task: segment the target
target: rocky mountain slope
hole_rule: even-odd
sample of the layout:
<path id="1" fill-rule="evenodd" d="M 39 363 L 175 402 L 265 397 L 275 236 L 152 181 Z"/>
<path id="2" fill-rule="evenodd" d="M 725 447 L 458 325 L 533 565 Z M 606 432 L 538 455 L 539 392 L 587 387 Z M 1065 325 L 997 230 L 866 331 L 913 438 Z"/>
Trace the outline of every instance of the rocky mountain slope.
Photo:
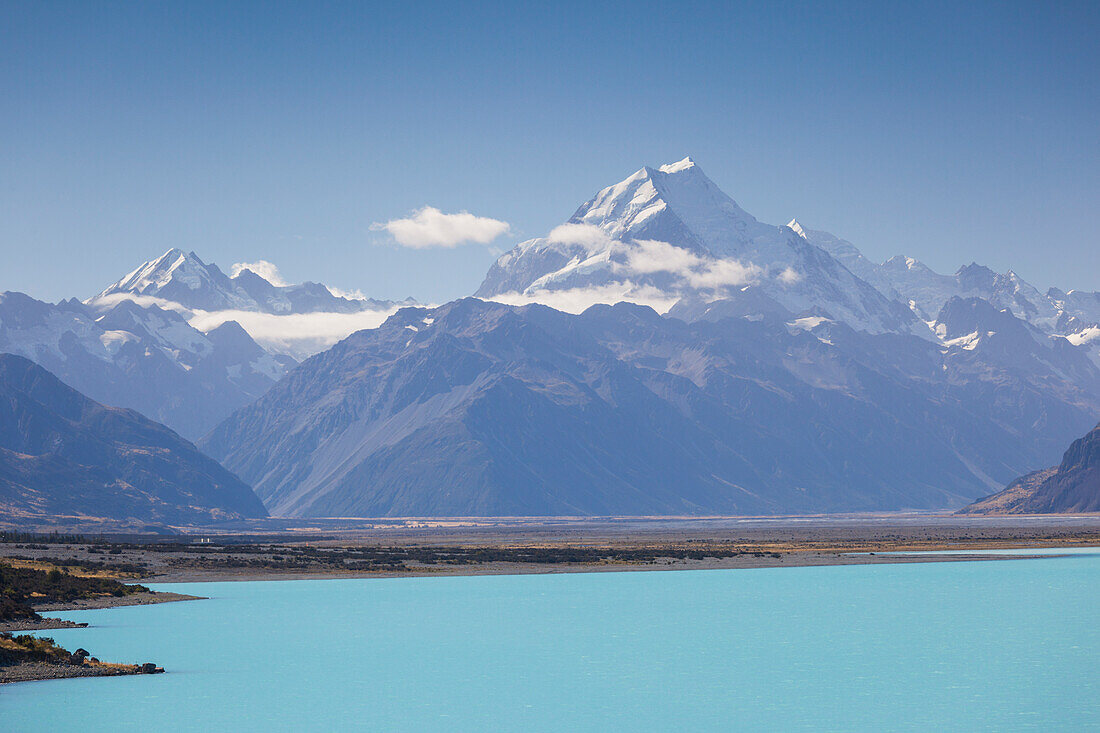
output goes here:
<path id="1" fill-rule="evenodd" d="M 19 356 L 0 353 L 0 511 L 13 517 L 60 516 L 106 517 L 178 524 L 266 516 L 263 506 L 247 485 L 172 431 L 130 410 L 106 407 L 69 388 L 48 371 Z"/>
<path id="2" fill-rule="evenodd" d="M 959 512 L 969 514 L 1024 514 L 1100 512 L 1100 424 L 1072 443 L 1058 466 L 1033 472 L 1016 479 L 1002 491 L 979 500 Z"/>
<path id="3" fill-rule="evenodd" d="M 1001 333 L 946 347 L 916 336 L 859 332 L 843 323 L 820 317 L 793 318 L 758 311 L 746 318 L 736 300 L 704 304 L 689 322 L 636 305 L 597 306 L 575 316 L 540 306 L 514 307 L 467 298 L 435 309 L 402 309 L 380 328 L 360 332 L 305 362 L 259 401 L 239 411 L 202 441 L 201 447 L 251 483 L 273 514 L 299 516 L 778 513 L 933 508 L 962 504 L 1059 450 L 1059 442 L 1094 421 L 1100 406 L 1096 369 L 1083 354 L 1048 349 L 1041 354 L 1004 362 Z M 971 326 L 951 310 L 942 325 L 952 333 Z M 1084 389 L 1060 373 L 1082 369 Z M 960 301 L 963 313 L 980 307 Z"/>

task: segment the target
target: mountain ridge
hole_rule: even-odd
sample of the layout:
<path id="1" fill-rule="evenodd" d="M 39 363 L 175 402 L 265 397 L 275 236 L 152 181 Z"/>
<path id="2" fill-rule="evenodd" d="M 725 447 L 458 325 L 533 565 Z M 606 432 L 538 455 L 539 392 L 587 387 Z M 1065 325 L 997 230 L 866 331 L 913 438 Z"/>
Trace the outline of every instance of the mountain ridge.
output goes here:
<path id="1" fill-rule="evenodd" d="M 274 283 L 244 264 L 234 276 L 227 276 L 216 264 L 203 262 L 194 251 L 188 253 L 173 247 L 159 257 L 144 263 L 84 303 L 96 309 L 101 303 L 114 304 L 118 299 L 132 296 L 154 298 L 178 304 L 188 309 L 205 311 L 242 310 L 278 314 L 295 314 L 319 312 L 334 312 L 345 313 L 389 307 L 393 301 L 380 301 L 368 298 L 353 299 L 337 295 L 324 285 L 310 282 L 292 285 Z"/>
<path id="2" fill-rule="evenodd" d="M 1073 442 L 1066 451 L 1059 465 L 1029 473 L 1016 479 L 1000 492 L 983 498 L 959 511 L 960 514 L 1027 514 L 1100 512 L 1100 423 L 1088 433 Z"/>
<path id="3" fill-rule="evenodd" d="M 517 307 L 466 298 L 434 309 L 403 308 L 377 329 L 360 331 L 303 364 L 260 400 L 236 413 L 199 442 L 203 449 L 250 482 L 274 514 L 296 516 L 775 513 L 933 508 L 966 503 L 1057 448 L 1053 441 L 1019 433 L 1020 412 L 1031 421 L 1051 419 L 1050 430 L 1062 434 L 1059 423 L 1084 424 L 1100 407 L 1100 398 L 1062 383 L 1068 395 L 1052 390 L 1053 372 L 1029 380 L 1011 370 L 993 370 L 983 351 L 955 347 L 947 358 L 929 340 L 891 334 L 870 335 L 824 319 L 809 323 L 722 317 L 684 322 L 636 305 L 595 306 L 576 316 L 538 305 Z M 1009 386 L 1020 399 L 1019 407 L 987 408 L 988 391 Z M 992 380 L 975 389 L 979 376 L 954 383 L 967 370 Z M 997 443 L 971 437 L 996 434 Z"/>
<path id="4" fill-rule="evenodd" d="M 266 516 L 267 512 L 247 485 L 172 431 L 134 411 L 103 406 L 62 383 L 54 375 L 24 357 L 0 353 L 0 511 L 10 516 L 34 517 L 62 515 L 187 524 Z"/>

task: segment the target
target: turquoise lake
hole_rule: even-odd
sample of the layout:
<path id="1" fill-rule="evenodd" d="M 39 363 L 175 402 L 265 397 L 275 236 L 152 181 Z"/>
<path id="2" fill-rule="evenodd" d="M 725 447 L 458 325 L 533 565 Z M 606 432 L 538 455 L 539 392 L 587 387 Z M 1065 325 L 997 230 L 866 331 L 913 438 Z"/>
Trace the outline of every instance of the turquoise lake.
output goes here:
<path id="1" fill-rule="evenodd" d="M 142 731 L 533 730 L 839 730 L 1100 730 L 1100 553 L 1041 559 L 775 569 L 173 584 L 154 588 L 207 596 L 210 600 L 62 614 L 95 627 L 41 632 L 69 648 L 84 647 L 106 661 L 155 662 L 169 670 L 165 675 L 35 682 L 0 687 L 0 731 Z"/>

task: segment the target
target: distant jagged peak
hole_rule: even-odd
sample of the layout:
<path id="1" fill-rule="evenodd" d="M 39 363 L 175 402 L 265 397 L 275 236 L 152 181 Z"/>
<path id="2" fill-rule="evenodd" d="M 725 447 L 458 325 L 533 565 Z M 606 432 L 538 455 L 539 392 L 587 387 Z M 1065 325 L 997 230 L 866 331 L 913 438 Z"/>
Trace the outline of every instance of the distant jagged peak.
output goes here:
<path id="1" fill-rule="evenodd" d="M 155 259 L 142 264 L 123 278 L 105 289 L 100 295 L 121 292 L 140 294 L 154 293 L 175 280 L 184 282 L 193 289 L 201 288 L 201 281 L 210 279 L 212 275 L 207 264 L 202 261 L 194 252 L 185 252 L 178 248 L 171 248 Z"/>
<path id="2" fill-rule="evenodd" d="M 259 269 L 253 265 L 245 265 L 232 274 L 230 279 L 243 282 L 260 282 L 273 287 L 277 287 L 285 285 L 275 276 L 269 271 L 266 277 Z"/>
<path id="3" fill-rule="evenodd" d="M 145 263 L 85 302 L 87 306 L 101 312 L 111 308 L 121 300 L 133 300 L 143 307 L 153 304 L 194 315 L 209 312 L 235 310 L 284 315 L 331 312 L 336 313 L 387 310 L 395 306 L 394 302 L 369 298 L 358 292 L 346 292 L 313 282 L 290 284 L 284 281 L 275 265 L 262 259 L 234 264 L 228 274 L 212 263 L 206 263 L 194 253 L 173 248 Z"/>
<path id="4" fill-rule="evenodd" d="M 892 257 L 884 262 L 882 266 L 887 270 L 900 271 L 908 271 L 933 272 L 929 267 L 919 260 L 910 256 L 898 254 Z"/>
<path id="5" fill-rule="evenodd" d="M 936 320 L 934 329 L 945 345 L 952 345 L 965 335 L 968 340 L 965 349 L 973 350 L 981 338 L 996 336 L 1003 343 L 1010 344 L 1017 353 L 1049 349 L 1051 344 L 1032 323 L 1015 315 L 1012 309 L 1000 306 L 980 297 L 966 297 L 954 296 L 945 303 Z"/>
<path id="6" fill-rule="evenodd" d="M 997 279 L 997 273 L 985 266 L 973 262 L 969 264 L 959 268 L 954 276 L 964 290 L 971 290 L 988 291 L 992 289 Z"/>

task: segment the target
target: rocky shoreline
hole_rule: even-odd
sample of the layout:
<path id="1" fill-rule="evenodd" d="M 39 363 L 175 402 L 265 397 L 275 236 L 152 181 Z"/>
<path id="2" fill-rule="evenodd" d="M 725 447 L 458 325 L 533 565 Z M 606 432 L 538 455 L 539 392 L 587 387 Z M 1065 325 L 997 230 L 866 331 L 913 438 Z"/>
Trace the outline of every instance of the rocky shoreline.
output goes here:
<path id="1" fill-rule="evenodd" d="M 133 593 L 125 596 L 108 596 L 51 603 L 33 604 L 35 612 L 49 612 L 102 609 L 139 605 L 147 605 L 178 601 L 201 600 L 203 597 L 169 592 L 155 592 L 150 591 Z"/>
<path id="2" fill-rule="evenodd" d="M 114 676 L 163 673 L 164 669 L 152 663 L 134 664 L 121 664 L 105 663 L 87 655 L 83 650 L 77 650 L 67 660 L 58 658 L 51 661 L 44 661 L 28 659 L 7 664 L 0 664 L 0 684 L 71 678 Z M 200 597 L 168 592 L 140 592 L 128 596 L 81 599 L 59 603 L 38 604 L 34 606 L 35 612 L 98 609 L 201 599 Z M 89 623 L 48 617 L 37 619 L 23 619 L 0 622 L 0 642 L 12 640 L 12 633 L 69 628 L 87 628 Z"/>
<path id="3" fill-rule="evenodd" d="M 86 663 L 81 665 L 67 664 L 53 664 L 42 662 L 25 662 L 8 666 L 0 666 L 0 684 L 71 678 L 117 676 L 164 673 L 164 669 L 150 663 L 135 665 L 129 665 L 98 663 Z"/>
<path id="4" fill-rule="evenodd" d="M 81 649 L 70 652 L 57 644 L 50 638 L 24 634 L 17 635 L 10 632 L 0 632 L 0 684 L 8 683 L 55 679 L 163 673 L 164 669 L 152 663 L 129 664 L 105 663 L 90 655 L 88 651 Z"/>
<path id="5" fill-rule="evenodd" d="M 27 619 L 0 621 L 0 633 L 7 632 L 22 632 L 44 630 L 74 628 L 88 628 L 88 623 L 79 623 L 63 619 L 44 617 L 38 620 Z"/>
<path id="6" fill-rule="evenodd" d="M 196 597 L 173 593 L 156 593 L 143 586 L 125 583 L 100 575 L 88 575 L 89 567 L 65 566 L 52 563 L 31 563 L 17 559 L 16 564 L 0 563 L 0 662 L 0 684 L 55 679 L 163 673 L 164 669 L 151 662 L 128 664 L 102 662 L 85 649 L 68 650 L 49 637 L 24 632 L 87 627 L 87 623 L 41 616 L 40 612 L 77 610 L 148 604 L 192 599 Z"/>
<path id="7" fill-rule="evenodd" d="M 109 596 L 86 599 L 78 599 L 62 602 L 33 604 L 34 612 L 43 613 L 65 611 L 103 609 L 139 605 L 147 605 L 178 601 L 201 600 L 202 597 L 170 592 L 138 592 L 123 597 Z M 0 621 L 0 632 L 19 632 L 88 627 L 88 623 L 49 617 L 44 617 L 37 619 L 24 619 Z"/>

